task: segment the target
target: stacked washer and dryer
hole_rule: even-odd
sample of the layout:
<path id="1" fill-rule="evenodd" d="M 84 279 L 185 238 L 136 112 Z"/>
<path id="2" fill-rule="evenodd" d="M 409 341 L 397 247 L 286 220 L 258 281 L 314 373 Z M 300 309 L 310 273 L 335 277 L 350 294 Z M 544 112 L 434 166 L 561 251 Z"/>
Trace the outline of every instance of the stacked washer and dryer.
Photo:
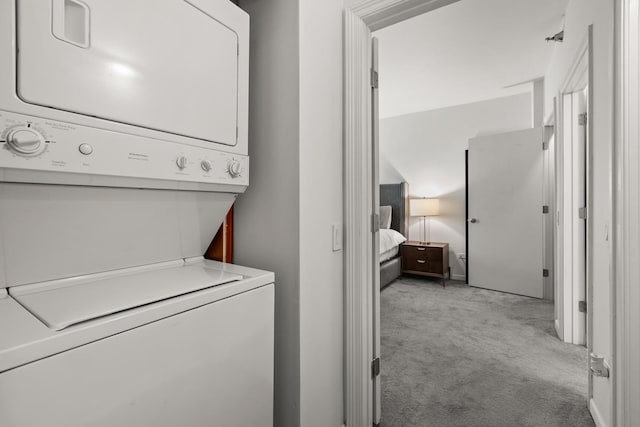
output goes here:
<path id="1" fill-rule="evenodd" d="M 205 260 L 201 257 L 237 195 L 248 187 L 248 75 L 249 17 L 228 0 L 0 0 L 0 173 L 0 426 L 271 426 L 272 420 L 273 382 L 274 274 L 255 269 Z"/>

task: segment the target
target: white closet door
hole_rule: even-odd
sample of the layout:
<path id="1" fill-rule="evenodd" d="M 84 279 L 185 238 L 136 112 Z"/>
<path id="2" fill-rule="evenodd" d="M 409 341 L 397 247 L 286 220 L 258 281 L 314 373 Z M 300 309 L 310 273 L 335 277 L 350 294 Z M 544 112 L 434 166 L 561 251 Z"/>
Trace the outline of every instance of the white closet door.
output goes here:
<path id="1" fill-rule="evenodd" d="M 543 215 L 542 211 L 543 175 L 543 128 L 525 130 L 471 139 L 469 143 L 469 246 L 468 251 L 469 285 L 538 298 L 543 296 Z"/>

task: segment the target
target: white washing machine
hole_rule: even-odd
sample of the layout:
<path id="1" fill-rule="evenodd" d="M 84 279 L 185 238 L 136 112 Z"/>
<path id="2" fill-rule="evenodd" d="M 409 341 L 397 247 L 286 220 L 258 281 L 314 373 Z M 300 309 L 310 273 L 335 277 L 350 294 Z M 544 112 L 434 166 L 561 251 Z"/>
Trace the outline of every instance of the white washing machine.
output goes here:
<path id="1" fill-rule="evenodd" d="M 1 0 L 0 5 L 0 54 L 6 61 L 0 69 L 0 426 L 272 426 L 273 384 L 274 273 L 206 260 L 202 256 L 234 200 L 250 184 L 247 133 L 249 17 L 227 0 L 155 0 L 152 8 L 147 0 Z"/>

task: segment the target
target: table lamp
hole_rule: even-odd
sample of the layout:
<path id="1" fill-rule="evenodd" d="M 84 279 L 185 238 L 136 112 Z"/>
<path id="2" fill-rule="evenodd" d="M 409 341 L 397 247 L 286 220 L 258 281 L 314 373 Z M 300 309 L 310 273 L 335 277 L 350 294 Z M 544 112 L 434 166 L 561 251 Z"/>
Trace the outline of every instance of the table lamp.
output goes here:
<path id="1" fill-rule="evenodd" d="M 419 199 L 410 199 L 410 216 L 419 216 L 423 217 L 422 232 L 423 239 L 421 243 L 430 244 L 430 217 L 439 215 L 439 199 L 435 198 L 421 198 Z M 429 219 L 428 228 L 429 228 L 427 236 L 425 239 L 425 222 L 428 217 Z"/>

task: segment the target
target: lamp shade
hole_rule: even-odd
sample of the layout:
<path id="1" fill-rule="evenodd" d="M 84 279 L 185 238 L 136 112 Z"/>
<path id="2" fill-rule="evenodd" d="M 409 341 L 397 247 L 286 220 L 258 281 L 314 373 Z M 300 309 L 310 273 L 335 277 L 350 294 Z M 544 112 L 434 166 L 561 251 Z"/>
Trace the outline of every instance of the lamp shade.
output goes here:
<path id="1" fill-rule="evenodd" d="M 420 199 L 410 199 L 410 216 L 436 216 L 440 214 L 439 209 L 439 199 L 433 198 L 430 199 L 424 198 Z"/>

